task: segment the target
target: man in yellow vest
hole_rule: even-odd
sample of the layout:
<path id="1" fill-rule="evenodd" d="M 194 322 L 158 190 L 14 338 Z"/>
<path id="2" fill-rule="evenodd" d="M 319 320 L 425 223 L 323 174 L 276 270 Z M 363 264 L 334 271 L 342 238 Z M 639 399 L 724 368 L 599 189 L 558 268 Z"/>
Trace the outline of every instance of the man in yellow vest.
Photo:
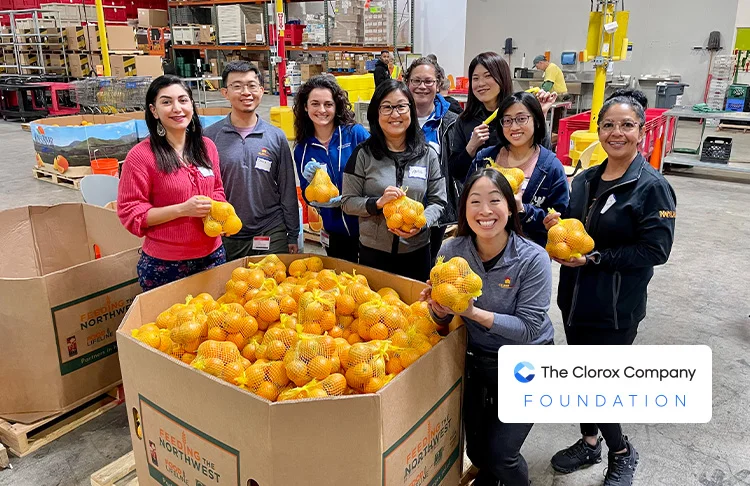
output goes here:
<path id="1" fill-rule="evenodd" d="M 556 92 L 560 100 L 567 98 L 567 88 L 562 70 L 556 65 L 548 61 L 544 55 L 539 55 L 534 58 L 533 63 L 536 69 L 544 72 L 544 82 L 542 85 L 542 89 L 549 92 Z"/>

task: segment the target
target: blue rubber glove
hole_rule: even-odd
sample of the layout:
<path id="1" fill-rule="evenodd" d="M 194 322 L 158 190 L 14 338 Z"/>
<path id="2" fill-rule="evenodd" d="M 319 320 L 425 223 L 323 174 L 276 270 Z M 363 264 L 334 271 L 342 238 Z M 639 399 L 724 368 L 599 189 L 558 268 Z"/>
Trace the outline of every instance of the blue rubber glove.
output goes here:
<path id="1" fill-rule="evenodd" d="M 302 174 L 305 179 L 310 183 L 313 179 L 317 170 L 318 170 L 324 167 L 313 159 L 304 166 Z"/>
<path id="2" fill-rule="evenodd" d="M 310 204 L 315 207 L 322 208 L 331 208 L 340 207 L 341 205 L 341 196 L 338 196 L 331 199 L 326 203 L 322 203 L 312 202 Z"/>

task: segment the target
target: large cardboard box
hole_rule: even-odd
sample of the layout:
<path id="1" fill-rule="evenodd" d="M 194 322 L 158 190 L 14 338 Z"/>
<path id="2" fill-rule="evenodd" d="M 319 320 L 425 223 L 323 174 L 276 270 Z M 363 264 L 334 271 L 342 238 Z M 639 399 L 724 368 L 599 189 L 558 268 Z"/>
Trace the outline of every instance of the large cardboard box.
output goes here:
<path id="1" fill-rule="evenodd" d="M 165 27 L 169 26 L 169 18 L 167 10 L 138 8 L 137 13 L 138 23 L 139 27 Z"/>
<path id="2" fill-rule="evenodd" d="M 136 50 L 137 46 L 135 35 L 135 32 L 132 27 L 125 25 L 107 25 L 106 29 L 107 33 L 107 41 L 109 49 L 113 51 L 129 51 Z"/>
<path id="3" fill-rule="evenodd" d="M 212 25 L 200 25 L 198 35 L 198 44 L 216 44 L 216 38 L 215 27 Z"/>
<path id="4" fill-rule="evenodd" d="M 112 55 L 110 58 L 110 63 L 113 76 L 117 77 L 136 76 L 151 76 L 155 78 L 163 74 L 162 60 L 160 56 L 138 55 Z"/>
<path id="5" fill-rule="evenodd" d="M 64 29 L 65 43 L 65 47 L 67 50 L 80 51 L 86 49 L 86 39 L 87 37 L 86 28 L 81 26 L 69 26 Z"/>
<path id="6" fill-rule="evenodd" d="M 324 71 L 322 65 L 304 64 L 300 65 L 301 73 L 301 80 L 305 81 L 312 77 L 323 73 Z"/>
<path id="7" fill-rule="evenodd" d="M 136 270 L 141 241 L 123 228 L 116 214 L 103 208 L 82 204 L 62 204 L 54 206 L 28 206 L 0 212 L 0 223 L 9 230 L 0 233 L 0 307 L 2 311 L 0 322 L 0 374 L 3 384 L 0 396 L 0 417 L 15 421 L 28 422 L 73 408 L 110 389 L 121 381 L 115 332 L 134 298 L 140 291 Z M 96 258 L 94 244 L 100 249 L 101 258 Z"/>
<path id="8" fill-rule="evenodd" d="M 245 36 L 246 42 L 250 44 L 259 43 L 264 43 L 265 41 L 264 31 L 263 24 L 257 23 L 259 24 L 245 24 Z"/>
<path id="9" fill-rule="evenodd" d="M 199 371 L 132 338 L 131 331 L 142 324 L 154 321 L 159 312 L 188 295 L 207 291 L 218 297 L 233 270 L 247 261 L 238 260 L 137 296 L 117 334 L 117 338 L 137 473 L 141 484 L 215 484 L 220 476 L 222 484 L 276 486 L 367 486 L 431 484 L 458 485 L 462 463 L 461 434 L 461 401 L 466 338 L 464 328 L 456 330 L 376 394 L 273 403 Z M 425 284 L 324 256 L 324 267 L 364 274 L 374 289 L 389 286 L 397 290 L 406 302 L 414 301 Z M 306 255 L 284 255 L 279 257 L 286 263 Z"/>
<path id="10" fill-rule="evenodd" d="M 90 62 L 89 55 L 76 53 L 68 53 L 67 56 L 70 75 L 78 78 L 87 77 L 91 74 L 92 68 Z"/>

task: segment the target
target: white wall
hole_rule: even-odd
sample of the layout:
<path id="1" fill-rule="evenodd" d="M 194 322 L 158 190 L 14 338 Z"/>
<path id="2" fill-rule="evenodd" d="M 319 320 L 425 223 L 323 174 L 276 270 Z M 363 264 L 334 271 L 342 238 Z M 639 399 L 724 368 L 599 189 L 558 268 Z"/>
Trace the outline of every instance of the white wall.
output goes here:
<path id="1" fill-rule="evenodd" d="M 465 51 L 466 29 L 467 0 L 416 0 L 414 16 L 415 26 L 414 38 L 415 46 L 414 52 L 426 55 L 432 53 L 438 57 L 439 62 L 446 72 L 455 76 L 462 76 L 466 69 L 464 55 Z"/>
<path id="2" fill-rule="evenodd" d="M 750 0 L 739 0 L 737 7 L 737 15 L 735 25 L 738 28 L 745 28 L 750 27 Z"/>
<path id="3" fill-rule="evenodd" d="M 708 67 L 709 54 L 704 51 L 694 51 L 692 47 L 706 44 L 710 32 L 716 30 L 722 33 L 723 54 L 731 54 L 739 0 L 715 0 L 708 2 L 701 0 L 627 0 L 624 5 L 630 11 L 629 40 L 634 43 L 632 60 L 614 63 L 614 72 L 635 75 L 668 72 L 681 75 L 684 82 L 691 85 L 685 92 L 684 105 L 702 100 Z M 518 49 L 512 59 L 511 68 L 519 66 L 524 51 L 527 57 L 527 67 L 533 57 L 547 50 L 551 51 L 553 61 L 558 60 L 562 51 L 581 51 L 585 45 L 589 8 L 589 2 L 578 0 L 525 0 L 521 2 L 506 0 L 467 0 L 465 59 L 467 63 L 479 52 L 490 50 L 501 52 L 505 38 L 512 37 Z"/>

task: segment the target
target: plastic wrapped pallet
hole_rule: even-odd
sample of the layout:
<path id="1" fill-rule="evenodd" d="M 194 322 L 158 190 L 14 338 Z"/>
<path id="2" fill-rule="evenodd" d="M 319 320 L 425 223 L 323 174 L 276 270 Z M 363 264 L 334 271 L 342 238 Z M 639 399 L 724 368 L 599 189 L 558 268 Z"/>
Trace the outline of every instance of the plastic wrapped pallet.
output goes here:
<path id="1" fill-rule="evenodd" d="M 379 46 L 392 45 L 392 11 L 387 1 L 372 1 L 369 8 L 364 9 L 364 45 Z"/>
<path id="2" fill-rule="evenodd" d="M 331 20 L 332 26 L 329 33 L 331 43 L 354 44 L 360 44 L 364 43 L 364 23 L 363 19 L 364 9 L 364 2 L 360 0 L 341 0 L 336 2 L 334 9 L 334 14 Z"/>
<path id="3" fill-rule="evenodd" d="M 303 33 L 303 43 L 316 44 L 325 44 L 325 22 L 323 14 L 306 14 L 305 29 Z"/>
<path id="4" fill-rule="evenodd" d="M 263 25 L 263 20 L 261 6 L 257 5 L 221 5 L 216 8 L 218 29 L 218 38 L 219 44 L 246 43 L 246 24 L 258 24 Z M 251 40 L 255 43 L 255 38 Z"/>

